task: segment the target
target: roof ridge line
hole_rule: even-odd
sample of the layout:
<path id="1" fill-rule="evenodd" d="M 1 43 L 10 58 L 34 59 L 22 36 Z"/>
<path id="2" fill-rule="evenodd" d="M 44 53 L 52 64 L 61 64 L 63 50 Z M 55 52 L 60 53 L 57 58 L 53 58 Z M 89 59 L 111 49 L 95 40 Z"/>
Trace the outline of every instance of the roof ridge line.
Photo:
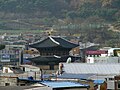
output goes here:
<path id="1" fill-rule="evenodd" d="M 56 41 L 50 36 L 49 35 L 50 40 L 51 40 L 55 43 L 59 45 L 60 45 L 60 43 Z"/>

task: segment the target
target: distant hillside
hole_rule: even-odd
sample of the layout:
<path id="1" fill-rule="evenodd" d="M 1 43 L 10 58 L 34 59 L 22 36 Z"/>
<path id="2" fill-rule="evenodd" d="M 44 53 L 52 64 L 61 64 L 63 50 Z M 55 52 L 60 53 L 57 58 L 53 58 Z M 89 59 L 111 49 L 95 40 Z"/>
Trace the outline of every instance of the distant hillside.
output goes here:
<path id="1" fill-rule="evenodd" d="M 117 45 L 119 38 L 119 31 L 120 23 L 119 25 L 120 19 L 120 0 L 0 0 L 0 30 L 44 30 L 53 28 L 54 29 L 60 33 L 66 34 L 73 35 L 77 33 L 79 33 L 79 37 L 84 41 L 88 41 L 105 44 L 107 45 L 120 46 L 120 45 Z M 115 32 L 114 34 L 113 36 L 113 32 Z M 110 31 L 106 31 L 109 30 L 111 30 Z M 109 29 L 114 29 L 112 30 Z M 116 32 L 117 29 L 117 34 Z"/>
<path id="2" fill-rule="evenodd" d="M 37 18 L 46 17 L 53 17 L 53 16 L 61 18 L 65 18 L 69 16 L 72 17 L 70 18 L 75 17 L 76 19 L 76 16 L 82 18 L 87 18 L 95 15 L 104 18 L 105 20 L 107 16 L 109 16 L 108 18 L 112 16 L 114 17 L 111 19 L 116 19 L 115 16 L 117 16 L 119 13 L 120 5 L 120 0 L 1 0 L 0 3 L 0 18 L 6 19 L 10 19 L 27 18 L 32 18 L 39 17 Z M 66 16 L 67 14 L 68 16 Z"/>
<path id="3" fill-rule="evenodd" d="M 103 23 L 101 24 L 108 23 L 112 23 L 120 21 L 120 0 L 0 0 L 0 29 L 7 29 L 7 30 L 11 29 L 15 30 L 24 29 L 29 29 L 33 30 L 38 29 L 42 29 L 47 26 L 48 27 L 50 27 L 57 24 L 67 24 L 71 23 L 75 24 L 88 23 L 88 24 L 95 23 Z"/>

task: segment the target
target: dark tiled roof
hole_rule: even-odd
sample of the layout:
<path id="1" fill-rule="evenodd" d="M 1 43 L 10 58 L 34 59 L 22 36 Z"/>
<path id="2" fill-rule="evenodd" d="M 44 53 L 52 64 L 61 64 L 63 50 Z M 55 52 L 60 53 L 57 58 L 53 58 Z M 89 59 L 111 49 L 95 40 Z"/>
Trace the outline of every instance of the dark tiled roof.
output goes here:
<path id="1" fill-rule="evenodd" d="M 36 42 L 29 45 L 30 47 L 37 48 L 42 48 L 51 47 L 55 47 L 60 46 L 64 48 L 73 48 L 78 46 L 78 44 L 75 44 L 61 37 L 57 36 L 50 36 L 45 39 L 41 41 Z"/>
<path id="2" fill-rule="evenodd" d="M 53 56 L 40 56 L 32 58 L 28 58 L 28 60 L 32 61 L 37 64 L 38 64 L 38 65 L 43 63 L 44 64 L 50 63 L 51 62 L 56 62 L 54 63 L 59 64 L 61 62 L 66 62 L 69 57 L 71 57 L 72 61 L 71 59 L 71 62 L 75 62 L 75 60 L 80 59 L 80 57 L 76 57 L 68 55 L 64 56 L 57 57 Z"/>

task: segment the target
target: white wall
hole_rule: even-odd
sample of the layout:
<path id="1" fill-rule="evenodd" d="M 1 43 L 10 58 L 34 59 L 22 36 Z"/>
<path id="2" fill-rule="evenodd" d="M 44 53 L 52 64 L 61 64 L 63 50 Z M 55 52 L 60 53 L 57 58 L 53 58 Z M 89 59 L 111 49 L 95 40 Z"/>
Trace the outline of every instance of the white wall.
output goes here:
<path id="1" fill-rule="evenodd" d="M 31 72 L 29 71 L 39 72 L 41 70 L 38 68 L 33 68 L 25 67 L 25 72 Z"/>
<path id="2" fill-rule="evenodd" d="M 87 57 L 86 60 L 87 63 L 94 63 L 94 57 Z"/>
<path id="3" fill-rule="evenodd" d="M 107 81 L 107 89 L 110 89 L 114 90 L 115 88 L 114 80 L 109 81 L 111 80 Z"/>
<path id="4" fill-rule="evenodd" d="M 3 73 L 9 73 L 13 73 L 13 71 L 9 69 L 11 68 L 7 67 L 3 67 Z M 6 71 L 7 71 L 8 72 L 6 72 Z"/>
<path id="5" fill-rule="evenodd" d="M 87 63 L 119 63 L 119 57 L 87 57 L 86 60 Z"/>

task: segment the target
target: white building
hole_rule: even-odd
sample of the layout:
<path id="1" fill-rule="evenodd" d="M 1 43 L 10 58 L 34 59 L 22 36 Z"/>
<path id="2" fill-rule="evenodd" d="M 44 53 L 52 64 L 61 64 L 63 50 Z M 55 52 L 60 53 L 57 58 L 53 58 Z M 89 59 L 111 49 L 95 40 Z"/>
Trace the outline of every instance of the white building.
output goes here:
<path id="1" fill-rule="evenodd" d="M 112 48 L 108 50 L 108 56 L 116 56 L 120 57 L 120 48 Z"/>
<path id="2" fill-rule="evenodd" d="M 23 71 L 28 72 L 40 72 L 40 68 L 35 66 L 29 65 L 20 65 L 20 67 Z"/>
<path id="3" fill-rule="evenodd" d="M 86 63 L 120 63 L 120 57 L 87 57 L 86 59 Z"/>
<path id="4" fill-rule="evenodd" d="M 3 69 L 2 73 L 13 73 L 13 71 L 9 68 L 11 67 L 3 67 Z"/>

